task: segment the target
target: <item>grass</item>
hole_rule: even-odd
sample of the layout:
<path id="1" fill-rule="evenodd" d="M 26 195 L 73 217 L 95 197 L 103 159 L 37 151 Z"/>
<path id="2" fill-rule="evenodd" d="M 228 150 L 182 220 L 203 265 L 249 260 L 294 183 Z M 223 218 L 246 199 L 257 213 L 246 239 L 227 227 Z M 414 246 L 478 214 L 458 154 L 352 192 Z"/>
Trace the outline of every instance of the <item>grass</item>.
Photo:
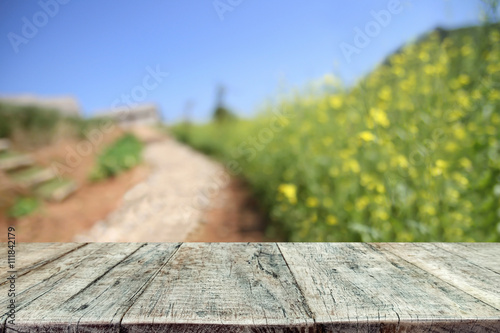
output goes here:
<path id="1" fill-rule="evenodd" d="M 131 134 L 126 134 L 106 148 L 102 154 L 97 158 L 97 164 L 91 172 L 89 178 L 93 181 L 98 181 L 112 177 L 141 163 L 142 159 L 142 153 L 143 145 L 136 137 Z"/>
<path id="2" fill-rule="evenodd" d="M 175 136 L 196 148 L 219 158 L 235 174 L 246 178 L 269 212 L 272 223 L 267 232 L 283 232 L 292 241 L 500 241 L 500 32 L 498 26 L 484 26 L 452 31 L 438 31 L 402 48 L 350 89 L 330 75 L 298 92 L 277 98 L 252 119 L 201 125 L 177 125 L 170 129 Z"/>
<path id="3" fill-rule="evenodd" d="M 41 203 L 38 199 L 29 197 L 20 197 L 16 199 L 16 200 L 13 206 L 9 208 L 7 215 L 12 218 L 20 218 L 29 215 L 33 213 L 40 207 Z"/>

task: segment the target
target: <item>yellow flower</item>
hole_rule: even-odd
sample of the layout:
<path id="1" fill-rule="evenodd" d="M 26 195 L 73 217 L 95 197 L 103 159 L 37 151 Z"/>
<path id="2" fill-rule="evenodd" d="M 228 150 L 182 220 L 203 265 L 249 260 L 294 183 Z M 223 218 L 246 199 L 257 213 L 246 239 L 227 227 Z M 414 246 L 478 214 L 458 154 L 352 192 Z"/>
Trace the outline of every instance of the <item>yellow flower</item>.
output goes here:
<path id="1" fill-rule="evenodd" d="M 436 71 L 436 70 L 435 66 L 433 66 L 429 64 L 429 65 L 424 66 L 424 71 L 427 75 L 431 75 L 435 73 Z"/>
<path id="2" fill-rule="evenodd" d="M 465 45 L 461 48 L 461 52 L 463 56 L 467 56 L 472 53 L 473 50 L 472 49 L 469 45 Z"/>
<path id="3" fill-rule="evenodd" d="M 336 167 L 331 167 L 329 170 L 329 174 L 331 177 L 335 177 L 339 175 L 340 172 L 338 168 Z"/>
<path id="4" fill-rule="evenodd" d="M 460 110 L 454 110 L 450 112 L 447 118 L 448 118 L 449 121 L 454 121 L 458 120 L 464 116 L 464 112 Z"/>
<path id="5" fill-rule="evenodd" d="M 381 193 L 385 193 L 386 190 L 384 185 L 380 183 L 379 182 L 376 186 L 376 188 L 377 192 Z"/>
<path id="6" fill-rule="evenodd" d="M 330 104 L 333 109 L 337 109 L 341 107 L 343 103 L 342 97 L 339 95 L 335 95 L 329 98 L 331 99 L 329 100 Z"/>
<path id="7" fill-rule="evenodd" d="M 278 189 L 280 193 L 281 193 L 288 199 L 291 204 L 296 204 L 297 200 L 297 196 L 296 195 L 297 189 L 295 185 L 293 184 L 281 184 Z"/>
<path id="8" fill-rule="evenodd" d="M 407 158 L 404 156 L 399 154 L 391 159 L 391 166 L 394 167 L 398 166 L 401 168 L 408 168 L 409 164 Z"/>
<path id="9" fill-rule="evenodd" d="M 443 174 L 446 169 L 447 169 L 448 165 L 448 163 L 447 162 L 440 159 L 438 159 L 435 164 L 435 167 L 431 168 L 431 173 L 433 176 L 437 176 Z"/>
<path id="10" fill-rule="evenodd" d="M 487 67 L 487 72 L 490 74 L 495 74 L 495 73 L 500 71 L 500 66 L 495 64 L 489 64 Z"/>
<path id="11" fill-rule="evenodd" d="M 319 200 L 315 197 L 311 197 L 307 198 L 306 202 L 306 206 L 309 207 L 313 208 L 318 206 L 319 202 Z"/>
<path id="12" fill-rule="evenodd" d="M 454 152 L 458 150 L 459 148 L 458 144 L 457 144 L 454 142 L 447 142 L 445 146 L 445 150 L 449 152 Z"/>
<path id="13" fill-rule="evenodd" d="M 403 68 L 399 66 L 395 67 L 393 71 L 394 71 L 395 74 L 399 77 L 403 77 L 405 73 L 405 72 L 404 68 Z"/>
<path id="14" fill-rule="evenodd" d="M 470 169 L 472 168 L 472 164 L 470 160 L 467 158 L 464 157 L 460 159 L 460 162 L 459 160 L 461 166 L 466 169 Z"/>
<path id="15" fill-rule="evenodd" d="M 384 86 L 381 90 L 378 95 L 380 99 L 385 100 L 383 101 L 388 101 L 391 99 L 392 93 L 391 88 L 388 86 Z"/>
<path id="16" fill-rule="evenodd" d="M 464 86 L 470 83 L 470 79 L 468 75 L 464 74 L 460 74 L 458 78 L 458 82 L 463 86 Z"/>
<path id="17" fill-rule="evenodd" d="M 424 51 L 422 51 L 419 53 L 419 57 L 421 61 L 425 62 L 429 61 L 430 58 L 428 53 Z"/>
<path id="18" fill-rule="evenodd" d="M 457 202 L 460 196 L 460 193 L 456 190 L 451 188 L 447 188 L 446 190 L 446 194 L 447 198 L 450 202 Z"/>
<path id="19" fill-rule="evenodd" d="M 430 216 L 434 216 L 436 214 L 436 210 L 431 204 L 427 203 L 422 206 L 421 205 L 420 211 L 421 209 L 422 214 Z"/>
<path id="20" fill-rule="evenodd" d="M 388 118 L 387 119 L 387 114 L 382 110 L 378 108 L 371 108 L 369 114 L 370 112 L 370 115 L 376 123 L 384 127 L 388 127 L 390 124 L 390 122 Z"/>
<path id="21" fill-rule="evenodd" d="M 327 221 L 326 221 L 328 225 L 334 225 L 338 224 L 338 220 L 335 216 L 331 215 L 328 215 L 327 217 Z"/>
<path id="22" fill-rule="evenodd" d="M 492 101 L 500 100 L 500 91 L 498 90 L 491 90 L 488 96 L 489 100 Z"/>
<path id="23" fill-rule="evenodd" d="M 457 95 L 457 97 L 456 97 L 459 104 L 466 108 L 470 107 L 471 105 L 470 96 L 462 91 L 460 91 Z"/>
<path id="24" fill-rule="evenodd" d="M 350 171 L 349 170 L 355 173 L 359 173 L 360 171 L 360 166 L 357 160 L 351 159 L 345 162 L 344 168 L 346 171 Z"/>
<path id="25" fill-rule="evenodd" d="M 493 124 L 500 124 L 500 115 L 499 115 L 496 113 L 491 116 L 491 120 Z"/>
<path id="26" fill-rule="evenodd" d="M 381 209 L 378 209 L 373 212 L 373 215 L 376 219 L 384 221 L 389 219 L 389 215 L 386 211 Z"/>
<path id="27" fill-rule="evenodd" d="M 357 210 L 360 211 L 364 210 L 369 203 L 369 198 L 366 196 L 362 196 L 356 201 L 355 205 Z"/>
<path id="28" fill-rule="evenodd" d="M 360 138 L 367 142 L 374 141 L 376 137 L 375 136 L 375 135 L 368 131 L 364 131 L 359 134 L 359 136 Z"/>
<path id="29" fill-rule="evenodd" d="M 469 183 L 468 179 L 466 177 L 459 173 L 454 173 L 453 175 L 453 179 L 459 183 L 460 185 L 464 186 L 464 187 L 468 185 Z"/>
<path id="30" fill-rule="evenodd" d="M 414 239 L 412 234 L 408 232 L 401 232 L 401 233 L 397 235 L 397 241 L 402 242 L 410 242 Z"/>
<path id="31" fill-rule="evenodd" d="M 466 133 L 465 129 L 461 126 L 458 126 L 454 127 L 454 134 L 457 139 L 461 140 L 465 138 L 466 137 Z"/>

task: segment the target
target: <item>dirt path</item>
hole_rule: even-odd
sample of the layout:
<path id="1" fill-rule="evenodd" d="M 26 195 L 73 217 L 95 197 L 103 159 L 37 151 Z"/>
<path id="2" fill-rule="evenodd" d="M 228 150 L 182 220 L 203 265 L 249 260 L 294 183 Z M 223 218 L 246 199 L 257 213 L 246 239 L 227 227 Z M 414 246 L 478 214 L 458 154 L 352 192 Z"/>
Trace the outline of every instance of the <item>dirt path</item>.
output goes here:
<path id="1" fill-rule="evenodd" d="M 239 180 L 229 179 L 222 166 L 190 148 L 170 138 L 166 138 L 148 144 L 145 149 L 144 158 L 150 169 L 149 177 L 135 186 L 126 193 L 119 208 L 104 220 L 97 223 L 87 233 L 76 236 L 75 241 L 116 242 L 145 242 L 212 241 L 263 241 L 263 219 L 253 203 L 248 190 Z"/>
<path id="2" fill-rule="evenodd" d="M 185 241 L 192 242 L 254 242 L 271 241 L 264 237 L 264 231 L 266 223 L 265 216 L 259 208 L 247 185 L 239 179 L 235 178 L 231 178 L 229 184 L 220 190 L 217 194 L 213 196 L 211 205 L 204 213 L 201 222 L 195 230 L 189 235 Z"/>

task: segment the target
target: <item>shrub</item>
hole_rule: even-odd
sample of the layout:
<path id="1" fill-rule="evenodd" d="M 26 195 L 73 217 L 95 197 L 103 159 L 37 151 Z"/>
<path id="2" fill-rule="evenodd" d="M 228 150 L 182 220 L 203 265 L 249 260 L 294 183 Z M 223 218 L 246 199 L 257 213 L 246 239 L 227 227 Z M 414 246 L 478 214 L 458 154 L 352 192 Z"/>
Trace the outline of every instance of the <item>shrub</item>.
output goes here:
<path id="1" fill-rule="evenodd" d="M 90 175 L 90 179 L 93 181 L 97 181 L 111 177 L 112 177 L 141 163 L 141 156 L 143 145 L 136 137 L 131 134 L 126 134 L 117 140 L 104 150 L 103 153 L 98 156 L 97 163 Z"/>
<path id="2" fill-rule="evenodd" d="M 452 31 L 446 34 L 433 33 L 416 43 L 405 46 L 352 88 L 345 89 L 329 76 L 306 91 L 282 99 L 265 109 L 260 116 L 248 121 L 239 121 L 229 124 L 210 124 L 193 127 L 185 139 L 193 146 L 213 153 L 227 163 L 228 168 L 247 179 L 269 211 L 272 221 L 271 229 L 285 231 L 291 241 L 500 241 L 500 88 L 500 32 L 497 25 Z M 175 127 L 173 133 L 179 135 L 183 127 Z M 288 116 L 277 117 L 272 113 L 278 111 Z"/>

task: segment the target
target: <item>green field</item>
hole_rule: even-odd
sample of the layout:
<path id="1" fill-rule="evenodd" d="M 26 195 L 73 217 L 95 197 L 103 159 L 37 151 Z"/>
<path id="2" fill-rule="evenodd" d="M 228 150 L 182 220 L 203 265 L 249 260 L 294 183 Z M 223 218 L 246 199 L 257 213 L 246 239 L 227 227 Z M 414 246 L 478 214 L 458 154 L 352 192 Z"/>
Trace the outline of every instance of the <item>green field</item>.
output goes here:
<path id="1" fill-rule="evenodd" d="M 178 124 L 169 130 L 181 140 L 202 151 L 218 157 L 234 174 L 246 178 L 270 214 L 269 233 L 281 232 L 291 241 L 500 241 L 500 31 L 498 26 L 483 26 L 450 31 L 436 31 L 401 49 L 352 87 L 347 88 L 330 75 L 300 91 L 277 98 L 252 119 L 197 125 Z"/>

